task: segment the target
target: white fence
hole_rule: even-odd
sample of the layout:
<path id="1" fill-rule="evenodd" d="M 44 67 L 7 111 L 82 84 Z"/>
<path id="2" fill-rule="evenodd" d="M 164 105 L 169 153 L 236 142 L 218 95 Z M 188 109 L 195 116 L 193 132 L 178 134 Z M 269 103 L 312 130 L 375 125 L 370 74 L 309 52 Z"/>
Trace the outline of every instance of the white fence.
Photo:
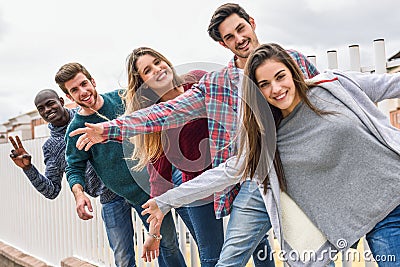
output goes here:
<path id="1" fill-rule="evenodd" d="M 8 244 L 53 266 L 60 266 L 61 259 L 74 256 L 98 266 L 114 266 L 113 254 L 108 244 L 107 238 L 101 217 L 101 209 L 98 199 L 91 199 L 94 211 L 94 218 L 86 222 L 79 219 L 75 211 L 75 202 L 65 178 L 63 180 L 62 189 L 59 196 L 54 200 L 49 200 L 42 196 L 30 183 L 20 168 L 16 167 L 9 157 L 11 144 L 0 144 L 0 168 L 1 172 L 0 179 L 0 203 L 1 207 L 0 232 L 0 241 Z M 178 223 L 178 232 L 182 233 L 179 239 L 181 249 L 188 265 L 194 267 L 199 266 L 197 247 L 190 236 L 190 246 L 186 242 L 186 228 L 179 218 Z M 26 149 L 32 156 L 33 163 L 40 171 L 44 171 L 44 167 L 41 146 L 45 138 L 25 141 L 24 145 Z M 143 227 L 141 221 L 134 216 L 135 235 L 137 243 L 136 256 L 141 254 L 143 239 Z M 156 266 L 157 264 L 145 263 L 137 257 L 138 266 Z M 365 262 L 357 266 L 376 266 L 376 263 Z M 274 251 L 278 250 L 277 242 L 270 238 Z M 352 262 L 344 262 L 342 266 L 351 267 Z M 252 261 L 247 266 L 253 266 Z"/>
<path id="2" fill-rule="evenodd" d="M 109 247 L 107 238 L 101 217 L 101 210 L 99 199 L 91 199 L 94 211 L 94 218 L 86 222 L 79 219 L 75 211 L 75 202 L 65 178 L 63 179 L 62 188 L 59 196 L 54 200 L 47 199 L 37 192 L 20 168 L 16 167 L 9 157 L 11 145 L 7 143 L 0 145 L 0 168 L 1 172 L 0 179 L 0 203 L 1 207 L 0 232 L 0 240 L 26 253 L 44 261 L 53 266 L 60 266 L 60 261 L 66 257 L 74 256 L 99 266 L 114 266 L 113 254 Z M 44 168 L 41 146 L 45 139 L 41 138 L 32 140 L 24 141 L 25 148 L 32 156 L 33 163 L 43 174 Z M 143 244 L 143 228 L 140 220 L 137 220 L 134 212 L 135 236 L 138 244 Z M 197 249 L 192 241 L 190 253 L 183 253 L 187 258 L 187 263 L 191 262 L 190 255 L 194 255 L 192 266 L 196 266 Z M 182 234 L 180 240 L 181 246 L 184 252 L 186 251 L 186 235 Z M 186 230 L 181 220 L 178 220 L 178 228 L 181 232 Z M 151 266 L 156 264 L 145 264 L 141 259 L 137 261 L 139 266 Z M 141 255 L 141 245 L 136 248 L 136 255 Z"/>

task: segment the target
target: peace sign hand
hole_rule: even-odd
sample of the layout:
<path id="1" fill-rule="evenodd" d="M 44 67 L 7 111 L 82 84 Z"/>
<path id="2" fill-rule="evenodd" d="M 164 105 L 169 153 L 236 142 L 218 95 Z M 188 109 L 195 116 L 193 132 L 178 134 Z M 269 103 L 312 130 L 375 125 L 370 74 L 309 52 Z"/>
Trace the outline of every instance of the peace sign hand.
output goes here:
<path id="1" fill-rule="evenodd" d="M 13 160 L 15 164 L 25 170 L 27 170 L 31 168 L 31 157 L 28 153 L 24 148 L 20 139 L 18 136 L 15 136 L 16 141 L 14 140 L 12 136 L 10 136 L 9 139 L 11 143 L 14 148 L 11 152 L 10 156 L 12 160 Z"/>

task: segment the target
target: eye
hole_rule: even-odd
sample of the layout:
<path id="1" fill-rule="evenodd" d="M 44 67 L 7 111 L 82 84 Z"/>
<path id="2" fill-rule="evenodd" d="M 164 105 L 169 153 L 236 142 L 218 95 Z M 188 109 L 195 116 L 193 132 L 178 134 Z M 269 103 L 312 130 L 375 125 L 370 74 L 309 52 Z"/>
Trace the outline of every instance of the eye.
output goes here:
<path id="1" fill-rule="evenodd" d="M 268 88 L 267 87 L 271 84 L 269 82 L 263 81 L 265 82 L 260 82 L 259 84 L 259 88 L 262 89 Z"/>
<path id="2" fill-rule="evenodd" d="M 227 41 L 231 40 L 233 36 L 231 35 L 229 35 L 225 37 L 226 42 Z"/>
<path id="3" fill-rule="evenodd" d="M 282 73 L 284 74 L 281 74 L 277 76 L 277 80 L 281 80 L 285 78 L 286 74 Z"/>
<path id="4" fill-rule="evenodd" d="M 156 59 L 154 62 L 155 65 L 159 65 L 161 62 L 161 60 L 160 59 Z"/>

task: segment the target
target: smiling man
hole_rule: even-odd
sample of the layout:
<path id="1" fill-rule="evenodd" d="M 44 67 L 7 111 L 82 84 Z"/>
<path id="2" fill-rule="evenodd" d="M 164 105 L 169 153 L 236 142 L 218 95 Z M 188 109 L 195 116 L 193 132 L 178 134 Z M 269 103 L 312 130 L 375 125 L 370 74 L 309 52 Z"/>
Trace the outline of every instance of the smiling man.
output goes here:
<path id="1" fill-rule="evenodd" d="M 124 113 L 125 106 L 120 96 L 121 90 L 117 89 L 103 94 L 98 94 L 96 88 L 96 82 L 86 68 L 79 63 L 74 62 L 65 64 L 60 68 L 55 77 L 56 82 L 68 98 L 80 106 L 77 113 L 67 129 L 66 138 L 66 158 L 67 162 L 66 177 L 75 196 L 81 195 L 84 187 L 84 169 L 87 163 L 90 162 L 105 185 L 113 191 L 124 197 L 137 212 L 144 225 L 149 231 L 149 238 L 153 238 L 160 242 L 160 250 L 159 267 L 169 266 L 180 267 L 187 266 L 179 249 L 173 218 L 170 214 L 161 227 L 161 233 L 149 229 L 149 225 L 146 221 L 147 217 L 141 215 L 142 209 L 141 205 L 149 199 L 149 195 L 135 182 L 139 180 L 149 185 L 149 175 L 146 170 L 135 172 L 129 170 L 134 166 L 134 162 L 125 160 L 124 149 L 133 149 L 133 145 L 129 142 L 123 144 L 119 142 L 112 142 L 99 146 L 94 146 L 88 151 L 80 151 L 75 146 L 77 137 L 70 138 L 67 133 L 84 126 L 86 122 L 95 123 L 113 119 Z M 119 232 L 120 237 L 132 241 L 132 236 L 128 236 L 123 232 Z M 125 264 L 120 266 L 136 266 L 134 256 L 131 264 Z M 123 253 L 134 255 L 134 247 Z M 115 221 L 120 224 L 126 221 Z"/>
<path id="2" fill-rule="evenodd" d="M 64 107 L 64 99 L 58 96 L 57 92 L 51 89 L 45 89 L 38 92 L 34 100 L 34 103 L 40 115 L 48 124 L 50 131 L 50 136 L 42 146 L 46 168 L 43 176 L 31 162 L 31 156 L 24 148 L 21 141 L 18 136 L 9 138 L 14 148 L 11 152 L 10 156 L 16 165 L 20 167 L 36 189 L 44 196 L 49 199 L 54 199 L 60 194 L 62 179 L 67 164 L 65 158 L 66 143 L 64 139 L 67 128 L 74 117 L 76 113 L 76 109 L 68 109 Z M 117 195 L 105 187 L 90 164 L 86 164 L 83 170 L 85 189 L 80 195 L 75 195 L 76 207 L 78 215 L 82 220 L 88 220 L 93 218 L 92 214 L 87 212 L 84 208 L 86 204 L 90 213 L 93 210 L 89 199 L 85 193 L 93 197 L 99 196 L 102 207 L 102 217 L 106 230 L 110 246 L 113 249 L 115 261 L 117 266 L 133 266 L 134 262 L 134 254 L 128 252 L 133 250 L 133 230 L 130 205 L 126 203 L 125 199 Z"/>

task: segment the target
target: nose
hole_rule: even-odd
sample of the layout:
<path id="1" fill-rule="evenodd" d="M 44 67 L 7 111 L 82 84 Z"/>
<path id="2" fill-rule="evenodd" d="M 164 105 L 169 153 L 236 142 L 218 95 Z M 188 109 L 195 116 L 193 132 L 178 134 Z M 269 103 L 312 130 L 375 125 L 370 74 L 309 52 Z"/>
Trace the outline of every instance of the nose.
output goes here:
<path id="1" fill-rule="evenodd" d="M 280 92 L 281 86 L 276 81 L 272 81 L 271 83 L 272 93 L 276 93 Z"/>
<path id="2" fill-rule="evenodd" d="M 44 108 L 44 113 L 46 113 L 50 111 L 51 111 L 52 107 L 48 105 L 47 104 Z"/>

